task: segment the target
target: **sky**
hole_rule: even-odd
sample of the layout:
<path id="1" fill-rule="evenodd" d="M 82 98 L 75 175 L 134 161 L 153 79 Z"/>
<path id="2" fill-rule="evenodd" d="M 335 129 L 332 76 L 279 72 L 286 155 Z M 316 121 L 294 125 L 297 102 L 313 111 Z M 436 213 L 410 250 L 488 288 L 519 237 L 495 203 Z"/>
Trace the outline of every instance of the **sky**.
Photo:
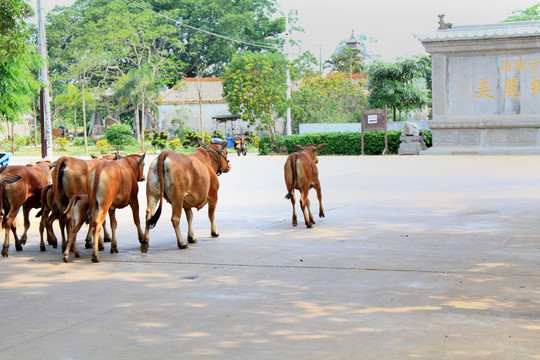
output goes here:
<path id="1" fill-rule="evenodd" d="M 386 61 L 393 62 L 397 58 L 426 53 L 423 46 L 414 36 L 432 33 L 438 29 L 438 15 L 445 14 L 445 21 L 456 25 L 471 25 L 497 23 L 505 19 L 515 10 L 522 10 L 537 4 L 540 0 L 516 0 L 508 1 L 486 0 L 396 0 L 392 1 L 380 0 L 277 0 L 280 11 L 298 10 L 299 20 L 297 24 L 305 30 L 303 33 L 293 32 L 292 37 L 301 41 L 301 49 L 293 48 L 293 55 L 298 55 L 300 51 L 311 51 L 317 59 L 327 60 L 342 40 L 349 39 L 353 30 L 356 36 L 363 35 L 377 42 L 367 42 L 368 51 Z M 40 0 L 45 13 L 57 5 L 71 5 L 75 0 Z M 37 0 L 30 0 L 30 4 L 37 10 Z"/>

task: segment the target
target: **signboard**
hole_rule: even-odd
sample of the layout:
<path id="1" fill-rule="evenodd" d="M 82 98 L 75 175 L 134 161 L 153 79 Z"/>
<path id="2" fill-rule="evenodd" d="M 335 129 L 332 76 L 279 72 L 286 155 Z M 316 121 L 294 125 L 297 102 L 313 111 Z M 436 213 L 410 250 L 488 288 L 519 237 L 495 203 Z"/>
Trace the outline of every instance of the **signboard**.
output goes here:
<path id="1" fill-rule="evenodd" d="M 364 131 L 385 131 L 385 146 L 383 154 L 389 154 L 388 146 L 387 125 L 387 108 L 385 105 L 385 109 L 377 110 L 364 110 L 362 113 L 362 125 L 361 129 L 362 133 L 361 143 L 362 151 L 362 156 L 364 153 Z"/>
<path id="2" fill-rule="evenodd" d="M 362 127 L 364 131 L 377 131 L 386 129 L 386 113 L 384 109 L 380 110 L 364 110 L 362 113 Z"/>

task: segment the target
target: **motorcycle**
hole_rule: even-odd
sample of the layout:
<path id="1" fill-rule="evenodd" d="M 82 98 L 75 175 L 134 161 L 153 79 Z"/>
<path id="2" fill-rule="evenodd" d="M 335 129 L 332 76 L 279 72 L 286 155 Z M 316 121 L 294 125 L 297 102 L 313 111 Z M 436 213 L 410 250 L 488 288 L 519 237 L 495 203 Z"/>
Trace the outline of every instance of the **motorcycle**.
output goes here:
<path id="1" fill-rule="evenodd" d="M 234 139 L 234 148 L 237 152 L 237 153 L 239 157 L 242 153 L 245 156 L 247 153 L 247 146 L 245 143 L 245 137 L 243 136 L 236 136 Z"/>

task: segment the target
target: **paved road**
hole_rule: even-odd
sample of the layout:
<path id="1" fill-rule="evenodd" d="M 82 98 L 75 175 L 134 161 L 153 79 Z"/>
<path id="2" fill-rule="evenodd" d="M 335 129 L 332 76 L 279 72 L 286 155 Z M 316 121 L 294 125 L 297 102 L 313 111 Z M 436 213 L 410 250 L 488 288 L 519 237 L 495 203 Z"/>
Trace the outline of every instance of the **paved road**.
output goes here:
<path id="1" fill-rule="evenodd" d="M 231 156 L 232 172 L 222 175 L 216 224 L 222 236 L 211 239 L 205 208 L 195 214 L 195 233 L 199 241 L 185 250 L 177 250 L 168 204 L 151 237 L 149 253 L 141 255 L 129 209 L 119 210 L 119 254 L 101 253 L 101 264 L 90 263 L 90 250 L 81 250 L 81 258 L 62 264 L 60 249 L 40 252 L 35 221 L 25 251 L 17 253 L 12 245 L 9 258 L 0 260 L 0 305 L 3 310 L 0 329 L 0 354 L 2 359 L 421 359 L 540 359 L 540 156 L 454 156 L 320 157 L 319 165 L 326 217 L 318 220 L 313 229 L 291 227 L 291 204 L 284 199 L 283 156 Z M 144 191 L 140 191 L 141 217 L 145 209 Z M 312 209 L 316 210 L 317 200 L 312 193 Z"/>

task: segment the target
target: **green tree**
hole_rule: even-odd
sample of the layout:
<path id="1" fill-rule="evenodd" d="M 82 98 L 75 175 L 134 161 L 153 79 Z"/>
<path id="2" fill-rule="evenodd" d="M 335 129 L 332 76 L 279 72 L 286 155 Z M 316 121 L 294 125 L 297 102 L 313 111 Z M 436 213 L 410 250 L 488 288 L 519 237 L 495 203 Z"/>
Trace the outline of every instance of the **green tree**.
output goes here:
<path id="1" fill-rule="evenodd" d="M 275 138 L 275 123 L 278 118 L 284 116 L 287 107 L 286 92 L 286 70 L 288 63 L 284 55 L 277 53 L 263 53 L 243 52 L 233 57 L 232 61 L 225 69 L 223 75 L 223 90 L 224 96 L 227 100 L 230 112 L 240 114 L 241 118 L 254 124 L 257 119 L 265 126 L 271 139 Z"/>
<path id="2" fill-rule="evenodd" d="M 370 107 L 375 108 L 383 108 L 387 106 L 393 110 L 393 117 L 394 121 L 398 120 L 397 116 L 397 112 L 410 111 L 430 104 L 430 92 L 424 84 L 431 81 L 431 68 L 430 63 L 425 56 L 401 60 L 395 63 L 391 63 L 378 61 L 371 64 L 368 70 L 369 82 L 368 80 L 369 97 L 368 102 Z"/>
<path id="3" fill-rule="evenodd" d="M 523 10 L 517 10 L 513 11 L 509 17 L 505 20 L 504 19 L 505 22 L 522 21 L 540 20 L 540 4 L 537 4 Z"/>
<path id="4" fill-rule="evenodd" d="M 122 82 L 115 95 L 117 99 L 132 100 L 134 107 L 134 119 L 133 126 L 137 140 L 141 140 L 141 136 L 146 128 L 145 117 L 147 107 L 153 105 L 153 101 L 159 92 L 159 87 L 151 70 L 148 66 L 143 66 L 139 69 L 131 69 L 127 76 Z M 144 136 L 142 136 L 142 150 L 144 153 Z M 139 119 L 139 112 L 142 114 Z"/>
<path id="5" fill-rule="evenodd" d="M 30 112 L 32 108 L 32 102 L 41 84 L 34 75 L 42 64 L 42 59 L 36 52 L 36 48 L 28 43 L 30 36 L 26 26 L 25 19 L 33 15 L 32 9 L 22 0 L 0 0 L 0 118 L 12 124 L 20 120 L 22 115 Z M 14 144 L 12 135 L 12 150 L 14 150 Z"/>
<path id="6" fill-rule="evenodd" d="M 299 89 L 293 93 L 291 106 L 292 116 L 296 123 L 342 122 L 358 122 L 361 116 L 361 112 L 365 105 L 367 96 L 364 93 L 364 82 L 354 83 L 345 73 L 333 73 L 325 77 L 321 75 L 313 76 L 304 78 L 300 84 Z"/>

